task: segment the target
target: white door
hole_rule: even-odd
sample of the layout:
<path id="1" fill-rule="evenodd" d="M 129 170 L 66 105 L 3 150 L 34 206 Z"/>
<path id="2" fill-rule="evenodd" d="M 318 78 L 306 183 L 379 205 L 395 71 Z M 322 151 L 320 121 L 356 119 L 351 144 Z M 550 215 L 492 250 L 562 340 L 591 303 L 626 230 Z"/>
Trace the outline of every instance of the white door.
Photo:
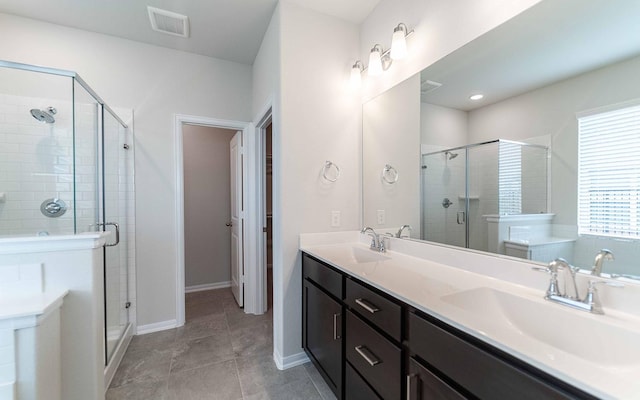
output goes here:
<path id="1" fill-rule="evenodd" d="M 242 215 L 243 187 L 242 148 L 242 132 L 238 131 L 233 137 L 230 143 L 230 169 L 231 215 L 231 286 L 233 294 L 239 306 L 243 307 L 244 288 L 243 285 L 244 278 L 243 249 L 243 222 Z"/>

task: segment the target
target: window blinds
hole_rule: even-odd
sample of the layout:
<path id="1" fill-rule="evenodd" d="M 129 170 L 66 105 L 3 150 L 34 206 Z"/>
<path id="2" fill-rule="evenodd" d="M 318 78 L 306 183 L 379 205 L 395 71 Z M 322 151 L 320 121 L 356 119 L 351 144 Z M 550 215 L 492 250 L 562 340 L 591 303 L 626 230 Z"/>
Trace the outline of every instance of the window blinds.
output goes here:
<path id="1" fill-rule="evenodd" d="M 500 142 L 499 147 L 499 166 L 498 171 L 499 175 L 498 179 L 499 185 L 499 213 L 503 215 L 516 215 L 521 213 L 522 205 L 522 149 L 520 145 L 506 142 Z"/>
<path id="2" fill-rule="evenodd" d="M 640 105 L 636 105 L 609 111 L 578 117 L 579 133 L 578 190 L 578 230 L 580 234 L 585 234 L 629 238 L 640 238 L 639 212 L 640 194 Z"/>

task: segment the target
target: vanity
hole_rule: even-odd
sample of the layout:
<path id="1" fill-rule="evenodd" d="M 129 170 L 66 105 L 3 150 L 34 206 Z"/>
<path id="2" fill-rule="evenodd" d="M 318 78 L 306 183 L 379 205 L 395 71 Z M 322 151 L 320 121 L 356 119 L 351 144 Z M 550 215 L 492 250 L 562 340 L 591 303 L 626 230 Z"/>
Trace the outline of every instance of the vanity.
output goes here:
<path id="1" fill-rule="evenodd" d="M 390 238 L 388 252 L 370 250 L 368 235 L 344 233 L 301 235 L 303 291 L 303 347 L 338 399 L 457 399 L 472 398 L 495 399 L 553 399 L 640 398 L 640 320 L 637 315 L 607 307 L 607 301 L 617 302 L 610 294 L 616 289 L 601 289 L 606 315 L 594 315 L 543 300 L 548 275 L 532 270 L 529 263 L 446 247 Z M 624 288 L 626 296 L 639 296 L 638 288 L 631 284 Z"/>

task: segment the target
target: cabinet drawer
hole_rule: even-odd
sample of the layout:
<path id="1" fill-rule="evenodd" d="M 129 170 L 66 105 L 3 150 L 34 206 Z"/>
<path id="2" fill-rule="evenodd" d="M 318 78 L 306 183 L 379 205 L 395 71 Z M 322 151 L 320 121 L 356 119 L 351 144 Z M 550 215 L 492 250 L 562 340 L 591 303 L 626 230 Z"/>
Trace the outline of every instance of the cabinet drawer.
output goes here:
<path id="1" fill-rule="evenodd" d="M 342 300 L 343 296 L 342 274 L 312 258 L 303 252 L 303 277 L 313 281 L 338 299 Z"/>
<path id="2" fill-rule="evenodd" d="M 401 365 L 402 353 L 400 349 L 350 311 L 346 315 L 346 358 L 351 364 L 379 394 L 384 400 L 396 400 L 401 398 L 401 380 L 402 376 Z"/>
<path id="3" fill-rule="evenodd" d="M 368 320 L 375 324 L 386 333 L 399 342 L 401 341 L 401 319 L 402 317 L 401 306 L 380 294 L 351 279 L 347 279 L 346 284 L 346 304 Z"/>
<path id="4" fill-rule="evenodd" d="M 351 366 L 348 362 L 345 365 L 345 400 L 379 400 L 380 398 L 375 392 Z"/>
<path id="5" fill-rule="evenodd" d="M 411 357 L 409 376 L 407 382 L 407 390 L 409 393 L 406 399 L 413 400 L 463 400 L 466 398 Z"/>
<path id="6" fill-rule="evenodd" d="M 543 399 L 563 399 L 576 398 L 529 373 L 505 361 L 416 315 L 412 312 L 409 317 L 409 346 L 411 351 L 475 396 L 484 399 L 508 399 L 512 398 L 538 400 Z"/>

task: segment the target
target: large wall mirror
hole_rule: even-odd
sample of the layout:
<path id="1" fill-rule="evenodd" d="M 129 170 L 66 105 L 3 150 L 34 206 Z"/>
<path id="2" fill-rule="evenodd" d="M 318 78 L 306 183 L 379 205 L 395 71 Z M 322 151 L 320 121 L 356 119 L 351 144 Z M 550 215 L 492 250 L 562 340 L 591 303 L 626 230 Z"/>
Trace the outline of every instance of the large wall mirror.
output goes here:
<path id="1" fill-rule="evenodd" d="M 596 254 L 605 248 L 614 255 L 604 261 L 603 272 L 640 277 L 640 156 L 640 2 L 636 0 L 562 0 L 544 0 L 363 105 L 363 224 L 380 231 L 395 233 L 403 224 L 411 224 L 411 238 L 544 262 L 561 257 L 584 269 L 592 269 Z M 483 95 L 482 99 L 472 100 L 473 95 Z"/>

